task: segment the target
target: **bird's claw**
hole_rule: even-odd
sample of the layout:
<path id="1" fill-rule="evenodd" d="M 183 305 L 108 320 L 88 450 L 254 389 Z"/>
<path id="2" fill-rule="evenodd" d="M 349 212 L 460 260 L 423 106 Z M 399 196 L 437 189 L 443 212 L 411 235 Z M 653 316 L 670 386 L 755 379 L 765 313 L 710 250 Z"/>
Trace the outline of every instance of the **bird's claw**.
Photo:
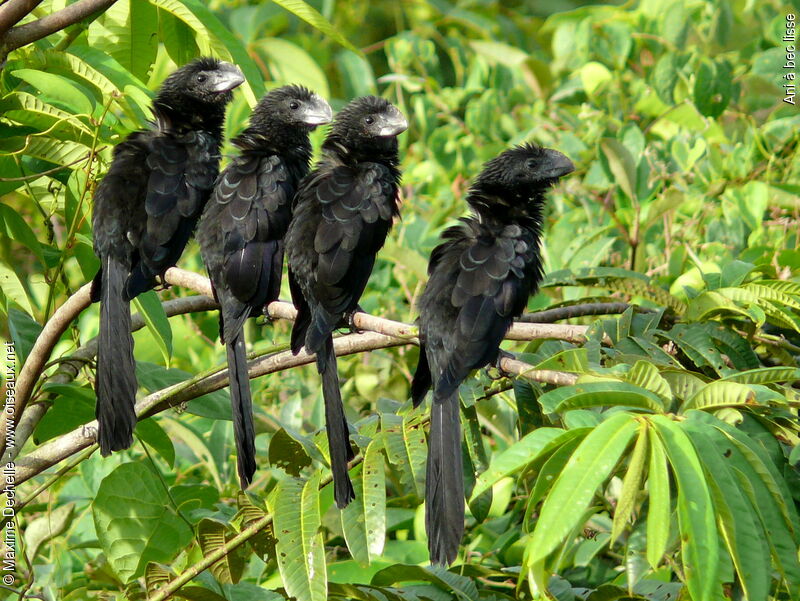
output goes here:
<path id="1" fill-rule="evenodd" d="M 360 334 L 364 332 L 356 326 L 355 321 L 355 314 L 359 312 L 363 312 L 363 309 L 358 305 L 353 311 L 349 312 L 345 315 L 345 319 L 347 326 L 351 333 Z"/>
<path id="2" fill-rule="evenodd" d="M 515 359 L 514 355 L 511 353 L 500 349 L 496 358 L 491 364 L 487 366 L 487 374 L 492 380 L 497 380 L 511 377 L 511 374 L 502 368 L 501 364 L 503 359 Z M 490 369 L 496 370 L 498 373 L 494 377 L 490 371 Z"/>

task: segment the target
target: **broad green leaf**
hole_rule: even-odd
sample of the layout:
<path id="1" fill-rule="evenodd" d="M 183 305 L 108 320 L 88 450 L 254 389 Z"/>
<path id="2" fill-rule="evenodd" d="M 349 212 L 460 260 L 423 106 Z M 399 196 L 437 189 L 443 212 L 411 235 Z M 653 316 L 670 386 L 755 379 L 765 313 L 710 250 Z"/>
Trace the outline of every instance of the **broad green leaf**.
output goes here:
<path id="1" fill-rule="evenodd" d="M 518 471 L 535 459 L 539 454 L 558 438 L 566 435 L 566 431 L 556 428 L 545 427 L 534 430 L 506 449 L 493 457 L 487 470 L 478 476 L 471 498 L 472 501 L 488 490 L 496 483 L 502 479 Z"/>
<path id="2" fill-rule="evenodd" d="M 366 567 L 376 558 L 380 558 L 384 545 L 386 529 L 386 487 L 381 440 L 376 439 L 369 444 L 364 455 L 364 461 L 353 479 L 353 485 L 356 499 L 340 512 L 343 533 L 352 556 L 361 566 Z"/>
<path id="3" fill-rule="evenodd" d="M 200 548 L 203 554 L 207 555 L 222 548 L 236 533 L 224 524 L 218 521 L 206 518 L 200 521 L 197 528 Z M 245 559 L 237 548 L 231 552 L 227 553 L 218 561 L 211 566 L 210 570 L 216 580 L 224 584 L 238 582 L 242 575 L 245 563 Z"/>
<path id="4" fill-rule="evenodd" d="M 715 507 L 718 517 L 717 522 L 748 599 L 767 599 L 770 586 L 770 573 L 769 550 L 764 541 L 769 535 L 762 528 L 755 515 L 756 511 L 744 494 L 726 456 L 724 447 L 720 448 L 707 433 L 709 426 L 687 421 L 686 430 L 703 461 L 704 468 L 708 474 Z"/>
<path id="5" fill-rule="evenodd" d="M 230 58 L 242 71 L 246 78 L 246 83 L 241 86 L 249 104 L 253 107 L 259 98 L 264 94 L 263 75 L 239 39 L 235 36 L 222 24 L 217 16 L 203 3 L 198 0 L 149 0 L 152 4 L 172 14 L 183 22 L 196 32 L 195 39 L 201 53 L 214 55 L 224 58 Z"/>
<path id="6" fill-rule="evenodd" d="M 42 265 L 46 265 L 41 245 L 33 231 L 22 216 L 10 206 L 6 204 L 0 204 L 0 216 L 5 226 L 6 231 L 10 238 L 24 245 L 36 255 Z"/>
<path id="7" fill-rule="evenodd" d="M 277 541 L 276 550 L 280 574 L 287 593 L 299 601 L 324 601 L 327 597 L 327 581 L 323 541 L 320 526 L 319 488 L 320 476 L 318 471 L 306 482 L 293 478 L 287 478 L 279 482 L 271 497 L 270 507 L 273 517 L 273 526 Z"/>
<path id="8" fill-rule="evenodd" d="M 153 290 L 140 295 L 133 301 L 139 312 L 142 316 L 148 330 L 152 335 L 158 346 L 168 366 L 172 355 L 172 330 L 159 298 Z"/>
<path id="9" fill-rule="evenodd" d="M 302 84 L 325 98 L 330 96 L 329 86 L 325 74 L 317 63 L 305 50 L 288 40 L 277 38 L 265 38 L 259 41 L 255 47 L 262 55 L 268 64 L 275 80 L 281 84 L 287 84 L 295 82 Z"/>
<path id="10" fill-rule="evenodd" d="M 575 451 L 553 486 L 543 505 L 530 541 L 527 546 L 529 553 L 527 560 L 529 565 L 543 560 L 560 545 L 571 530 L 575 527 L 601 485 L 608 479 L 637 428 L 637 421 L 631 413 L 619 412 L 609 417 L 587 435 Z"/>
<path id="11" fill-rule="evenodd" d="M 135 429 L 135 435 L 154 449 L 166 462 L 170 468 L 174 468 L 175 458 L 175 449 L 172 441 L 153 416 L 137 422 Z"/>
<path id="12" fill-rule="evenodd" d="M 677 484 L 677 511 L 681 537 L 682 561 L 685 581 L 694 601 L 713 601 L 718 598 L 721 588 L 719 569 L 719 543 L 715 521 L 714 509 L 700 459 L 685 432 L 678 424 L 664 416 L 653 416 L 652 421 L 665 447 Z"/>
<path id="13" fill-rule="evenodd" d="M 382 427 L 385 437 L 385 445 L 386 453 L 390 463 L 398 469 L 401 481 L 407 491 L 411 492 L 419 498 L 423 498 L 425 483 L 425 468 L 427 453 L 427 446 L 424 430 L 417 417 L 412 419 L 386 413 L 381 414 Z"/>
<path id="14" fill-rule="evenodd" d="M 308 3 L 302 0 L 272 0 L 278 5 L 295 15 L 323 33 L 339 44 L 360 55 L 362 53 L 346 39 L 333 24 L 332 24 Z"/>
<path id="15" fill-rule="evenodd" d="M 614 177 L 614 179 L 629 199 L 636 199 L 637 180 L 636 161 L 622 143 L 615 139 L 611 138 L 603 138 L 600 143 L 600 147 L 608 163 L 609 168 Z"/>
<path id="16" fill-rule="evenodd" d="M 91 143 L 94 132 L 79 118 L 74 114 L 61 109 L 44 101 L 37 96 L 24 92 L 19 91 L 14 95 L 20 104 L 22 110 L 10 110 L 5 114 L 8 118 L 39 127 L 44 130 L 57 129 L 64 137 L 69 131 L 69 136 L 75 141 L 87 144 Z M 57 162 L 45 156 L 41 158 Z M 43 137 L 38 137 L 34 139 L 43 139 Z M 32 117 L 32 119 L 25 118 L 28 116 Z"/>
<path id="17" fill-rule="evenodd" d="M 15 302 L 25 311 L 30 315 L 34 315 L 34 311 L 27 294 L 19 278 L 13 269 L 3 262 L 0 262 L 0 289 L 8 299 Z"/>
<path id="18" fill-rule="evenodd" d="M 92 114 L 94 107 L 94 99 L 86 90 L 68 78 L 55 74 L 33 69 L 17 69 L 11 73 L 40 91 L 42 101 L 77 114 Z"/>
<path id="19" fill-rule="evenodd" d="M 704 409 L 728 406 L 739 406 L 757 404 L 755 392 L 746 385 L 735 382 L 718 380 L 707 384 L 695 393 L 682 407 L 682 412 L 692 409 Z"/>
<path id="20" fill-rule="evenodd" d="M 176 64 L 181 65 L 190 61 L 199 55 L 200 51 L 195 41 L 193 32 L 188 25 L 168 12 L 163 10 L 158 11 L 160 30 L 161 36 L 161 40 L 170 57 Z"/>
<path id="21" fill-rule="evenodd" d="M 189 527 L 175 512 L 163 483 L 147 463 L 122 463 L 102 481 L 92 504 L 92 511 L 95 528 L 100 544 L 111 567 L 122 582 L 126 583 L 142 575 L 147 564 L 152 561 L 166 563 L 171 563 L 178 553 L 186 548 L 192 539 L 192 533 Z"/>
<path id="22" fill-rule="evenodd" d="M 621 491 L 614 514 L 610 542 L 612 546 L 625 528 L 634 510 L 637 497 L 640 491 L 644 473 L 644 468 L 648 446 L 648 426 L 644 422 L 639 429 L 639 434 L 632 453 L 629 464 L 624 477 Z"/>
<path id="23" fill-rule="evenodd" d="M 594 382 L 585 382 L 570 386 L 564 386 L 543 394 L 538 400 L 546 413 L 561 413 L 575 408 L 622 406 L 635 407 L 649 410 L 657 413 L 663 411 L 663 404 L 657 395 L 649 391 L 626 382 L 612 381 L 596 381 Z"/>
<path id="24" fill-rule="evenodd" d="M 722 114 L 730 101 L 733 89 L 731 70 L 726 61 L 713 62 L 708 60 L 702 60 L 696 72 L 693 97 L 695 105 L 700 113 L 706 116 L 715 118 Z"/>
<path id="25" fill-rule="evenodd" d="M 647 535 L 647 550 L 646 555 L 649 563 L 654 570 L 658 567 L 665 553 L 670 531 L 670 508 L 671 502 L 667 458 L 663 444 L 658 436 L 650 435 L 650 454 L 647 486 L 648 494 Z"/>
<path id="26" fill-rule="evenodd" d="M 531 530 L 534 523 L 532 518 L 535 513 L 539 503 L 551 489 L 556 480 L 561 473 L 577 447 L 586 435 L 575 435 L 578 431 L 570 430 L 571 437 L 564 436 L 560 437 L 546 447 L 542 455 L 555 446 L 555 442 L 563 441 L 546 460 L 538 471 L 533 489 L 528 497 L 523 524 L 526 531 Z M 585 428 L 584 434 L 592 430 Z"/>
<path id="27" fill-rule="evenodd" d="M 38 551 L 43 544 L 63 534 L 73 521 L 75 507 L 75 503 L 71 502 L 56 507 L 42 515 L 29 521 L 24 531 L 25 553 L 28 563 L 38 563 L 37 558 Z"/>
<path id="28" fill-rule="evenodd" d="M 573 373 L 585 373 L 589 371 L 588 356 L 588 351 L 584 348 L 578 348 L 565 350 L 554 355 L 537 364 L 534 369 L 567 371 Z"/>
<path id="29" fill-rule="evenodd" d="M 7 312 L 8 326 L 9 333 L 14 343 L 14 351 L 20 364 L 24 364 L 38 337 L 43 329 L 41 325 L 37 322 L 28 314 L 15 308 L 11 307 Z"/>
<path id="30" fill-rule="evenodd" d="M 437 566 L 422 567 L 424 566 L 397 564 L 376 573 L 371 580 L 371 584 L 377 586 L 385 586 L 413 582 L 429 582 L 443 591 L 454 593 L 457 599 L 465 601 L 472 601 L 478 598 L 478 592 L 473 580 L 449 571 L 444 568 Z"/>
<path id="31" fill-rule="evenodd" d="M 282 427 L 270 438 L 269 451 L 268 453 L 270 465 L 283 469 L 288 474 L 292 476 L 298 477 L 303 469 L 311 465 L 312 460 L 301 443 L 296 440 Z"/>
<path id="32" fill-rule="evenodd" d="M 669 403 L 672 399 L 672 392 L 668 382 L 661 376 L 657 368 L 649 361 L 638 360 L 633 366 L 626 376 L 626 380 L 631 384 L 650 391 L 659 396 L 664 403 Z"/>

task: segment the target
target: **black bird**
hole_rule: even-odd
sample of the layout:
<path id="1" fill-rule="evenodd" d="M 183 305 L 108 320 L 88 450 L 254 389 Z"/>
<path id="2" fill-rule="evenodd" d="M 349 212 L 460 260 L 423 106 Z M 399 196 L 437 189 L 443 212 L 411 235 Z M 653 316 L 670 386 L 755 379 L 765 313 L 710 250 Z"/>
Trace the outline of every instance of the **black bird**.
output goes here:
<path id="1" fill-rule="evenodd" d="M 176 70 L 164 81 L 153 103 L 154 123 L 150 129 L 133 132 L 115 148 L 111 167 L 97 189 L 94 199 L 93 224 L 94 249 L 102 265 L 93 281 L 92 300 L 101 302 L 96 385 L 97 401 L 98 439 L 102 455 L 129 447 L 136 420 L 134 408 L 137 385 L 130 327 L 130 299 L 153 286 L 155 274 L 161 274 L 178 260 L 209 195 L 218 172 L 219 152 L 226 104 L 230 101 L 233 89 L 244 81 L 241 71 L 233 65 L 210 58 L 200 58 Z"/>
<path id="2" fill-rule="evenodd" d="M 540 240 L 546 191 L 561 177 L 573 171 L 573 163 L 558 151 L 527 144 L 506 151 L 487 163 L 472 186 L 466 200 L 476 215 L 462 218 L 461 223 L 446 230 L 443 235 L 444 241 L 434 249 L 429 262 L 429 280 L 419 302 L 420 318 L 420 358 L 412 384 L 412 397 L 415 407 L 420 404 L 429 388 L 433 388 L 426 480 L 426 526 L 431 563 L 448 565 L 455 560 L 464 527 L 464 494 L 458 388 L 470 371 L 498 361 L 500 343 L 513 321 L 525 308 L 529 295 L 535 293 L 543 276 L 540 254 Z"/>
<path id="3" fill-rule="evenodd" d="M 291 216 L 291 203 L 300 180 L 308 173 L 312 149 L 308 135 L 316 126 L 331 121 L 332 110 L 326 101 L 301 86 L 285 86 L 269 92 L 254 109 L 249 126 L 232 143 L 242 151 L 221 174 L 200 221 L 197 233 L 202 255 L 210 276 L 215 296 L 220 303 L 220 338 L 226 344 L 239 478 L 243 489 L 249 485 L 256 468 L 252 405 L 246 358 L 243 324 L 248 317 L 262 314 L 265 305 L 279 298 L 284 250 L 283 241 Z"/>
<path id="4" fill-rule="evenodd" d="M 321 375 L 335 498 L 338 507 L 343 508 L 355 497 L 346 462 L 353 458 L 340 392 L 332 334 L 356 309 L 373 267 L 376 254 L 382 246 L 395 218 L 399 214 L 398 189 L 400 177 L 397 136 L 407 128 L 407 121 L 397 108 L 382 98 L 368 96 L 353 100 L 336 116 L 331 130 L 322 146 L 323 158 L 303 181 L 296 196 L 293 217 L 286 237 L 290 290 L 298 313 L 292 332 L 291 349 L 296 355 L 304 345 L 309 353 L 316 353 L 317 367 Z"/>

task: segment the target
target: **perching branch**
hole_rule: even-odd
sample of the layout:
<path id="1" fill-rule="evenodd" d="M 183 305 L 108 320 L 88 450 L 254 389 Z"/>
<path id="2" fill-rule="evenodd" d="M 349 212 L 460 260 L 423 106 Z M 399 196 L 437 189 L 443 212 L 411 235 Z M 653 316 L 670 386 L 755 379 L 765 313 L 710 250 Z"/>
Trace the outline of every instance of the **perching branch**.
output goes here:
<path id="1" fill-rule="evenodd" d="M 2 18 L 6 16 L 8 22 L 16 23 L 33 9 L 38 2 L 31 0 L 12 0 L 0 7 L 0 46 L 2 50 L 0 54 L 0 63 L 5 62 L 5 57 L 9 52 L 36 41 L 81 21 L 93 15 L 108 9 L 117 0 L 80 0 L 62 9 L 31 22 L 4 30 Z M 23 8 L 27 8 L 22 15 L 16 18 Z M 9 10 L 2 11 L 7 5 Z"/>
<path id="2" fill-rule="evenodd" d="M 89 285 L 82 288 L 59 308 L 40 334 L 18 380 L 18 405 L 24 405 L 54 346 L 69 324 L 88 305 Z M 408 344 L 417 344 L 416 328 L 411 325 L 358 312 L 353 317 L 354 326 L 367 332 L 337 338 L 334 343 L 337 356 Z M 17 461 L 17 483 L 22 482 L 95 442 L 97 423 L 93 421 L 57 439 L 41 446 Z M 145 417 L 221 388 L 227 385 L 227 370 L 222 368 L 208 375 L 197 377 L 149 395 L 137 403 L 137 415 Z M 551 338 L 577 342 L 585 341 L 586 326 L 517 323 L 512 326 L 506 338 L 510 340 L 531 340 L 539 338 Z M 295 356 L 288 352 L 270 354 L 250 362 L 248 375 L 252 378 L 313 362 L 313 356 L 303 352 Z M 508 372 L 539 381 L 561 385 L 572 382 L 570 375 L 546 370 L 532 370 L 531 366 L 505 358 L 500 366 Z M 201 275 L 177 268 L 167 270 L 165 279 L 170 284 L 211 296 L 210 281 Z M 28 437 L 50 404 L 38 402 L 19 424 L 18 435 Z M 69 365 L 73 375 L 64 381 L 69 381 L 86 361 L 91 360 L 96 352 L 96 347 L 87 345 L 72 356 L 64 365 Z M 268 314 L 274 318 L 294 319 L 296 311 L 290 303 L 280 301 L 269 304 Z M 210 299 L 202 301 L 183 301 L 203 303 L 199 310 L 212 307 Z"/>

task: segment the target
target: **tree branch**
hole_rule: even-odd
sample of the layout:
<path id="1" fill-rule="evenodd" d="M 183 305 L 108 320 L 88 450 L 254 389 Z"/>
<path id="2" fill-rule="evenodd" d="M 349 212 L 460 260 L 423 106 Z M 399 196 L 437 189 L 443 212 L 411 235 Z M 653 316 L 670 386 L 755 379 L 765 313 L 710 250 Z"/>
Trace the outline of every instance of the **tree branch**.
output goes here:
<path id="1" fill-rule="evenodd" d="M 53 348 L 70 323 L 89 303 L 89 285 L 85 285 L 57 310 L 38 338 L 18 380 L 18 411 L 23 407 Z M 335 348 L 338 355 L 355 353 L 407 344 L 418 344 L 416 326 L 357 312 L 353 318 L 354 326 L 369 332 L 340 337 L 335 340 Z M 96 422 L 94 421 L 36 449 L 17 462 L 18 482 L 22 482 L 95 442 Z M 137 415 L 145 417 L 228 385 L 227 369 L 221 368 L 213 373 L 191 379 L 147 396 L 137 404 Z M 585 341 L 586 326 L 547 324 L 515 323 L 505 339 L 527 341 L 539 338 L 555 338 L 579 343 Z M 314 358 L 303 351 L 295 356 L 289 352 L 273 353 L 250 362 L 249 371 L 251 378 L 310 363 Z M 570 375 L 546 370 L 534 370 L 526 364 L 505 359 L 501 367 L 510 373 L 552 384 L 572 383 Z M 201 275 L 177 268 L 170 268 L 164 276 L 167 283 L 211 296 L 210 281 Z M 64 363 L 59 371 L 67 373 L 65 382 L 76 376 L 83 365 L 94 357 L 97 346 L 88 344 Z M 49 402 L 36 403 L 18 425 L 19 440 L 26 440 L 49 406 Z M 290 303 L 279 301 L 269 304 L 268 313 L 273 318 L 295 319 L 296 311 Z M 194 307 L 197 311 L 212 308 L 211 299 L 189 301 L 198 297 L 188 297 L 184 299 L 176 299 L 174 307 Z"/>
<path id="2" fill-rule="evenodd" d="M 0 38 L 2 45 L 3 62 L 7 53 L 28 44 L 36 41 L 85 19 L 96 13 L 102 12 L 111 6 L 117 0 L 80 0 L 62 9 L 31 22 L 6 30 Z M 38 2 L 25 0 L 24 4 L 31 4 L 35 6 Z M 26 13 L 31 11 L 33 6 Z"/>
<path id="3" fill-rule="evenodd" d="M 2 464 L 14 459 L 52 403 L 48 400 L 42 400 L 31 404 L 25 408 L 16 426 L 15 447 L 4 449 Z M 97 339 L 93 338 L 60 364 L 58 370 L 48 379 L 48 383 L 64 384 L 73 380 L 85 364 L 93 360 L 97 351 Z M 189 313 L 211 310 L 217 308 L 218 304 L 211 298 L 201 295 L 168 300 L 162 303 L 165 313 L 169 317 Z M 143 317 L 138 313 L 132 317 L 132 331 L 136 331 L 146 326 Z"/>
<path id="4" fill-rule="evenodd" d="M 0 6 L 0 39 L 12 27 L 32 11 L 43 0 L 9 0 Z"/>
<path id="5" fill-rule="evenodd" d="M 598 302 L 596 303 L 586 303 L 555 308 L 546 310 L 523 314 L 519 319 L 520 322 L 549 323 L 566 319 L 584 316 L 605 315 L 621 314 L 628 309 L 631 305 L 625 302 Z M 650 312 L 650 310 L 634 306 L 634 310 L 638 312 Z"/>

